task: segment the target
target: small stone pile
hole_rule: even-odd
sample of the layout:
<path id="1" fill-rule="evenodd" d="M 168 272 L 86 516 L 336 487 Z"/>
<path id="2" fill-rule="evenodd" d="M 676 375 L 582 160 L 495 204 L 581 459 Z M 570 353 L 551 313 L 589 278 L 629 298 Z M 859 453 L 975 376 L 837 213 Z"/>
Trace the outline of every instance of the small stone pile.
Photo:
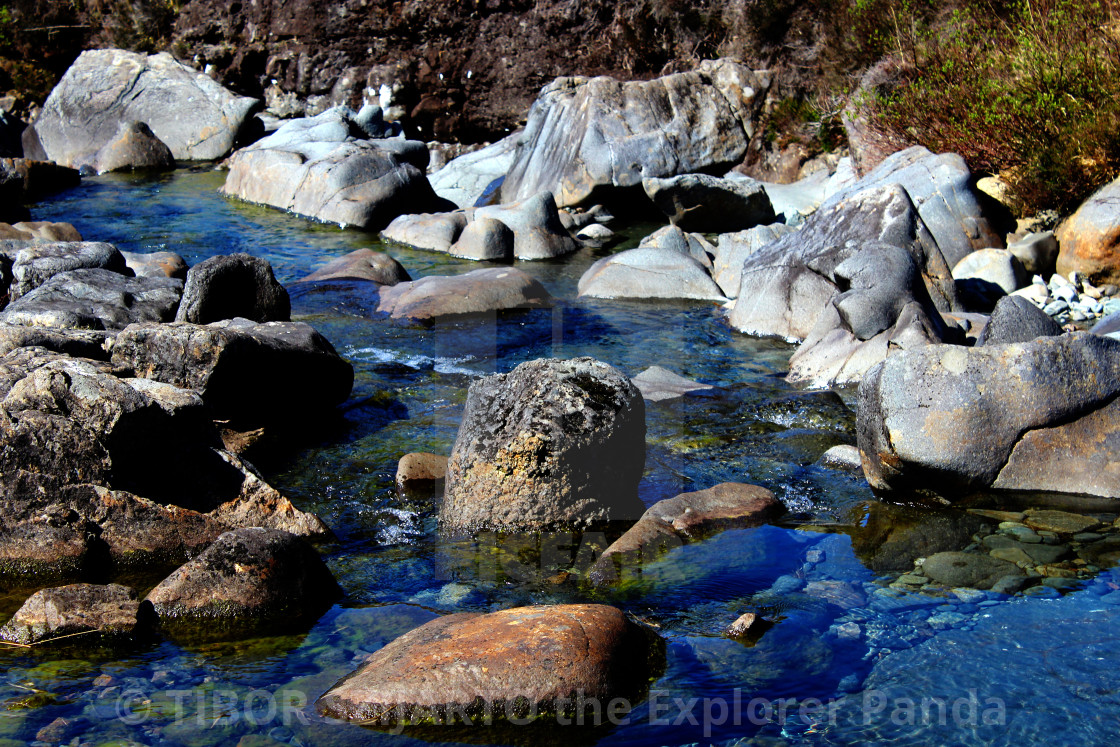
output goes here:
<path id="1" fill-rule="evenodd" d="M 1074 324 L 1090 322 L 1120 311 L 1120 288 L 1112 284 L 1094 286 L 1078 272 L 1072 272 L 1067 276 L 1054 273 L 1048 283 L 1041 275 L 1035 275 L 1030 285 L 1015 292 L 1029 300 L 1060 324 Z"/>

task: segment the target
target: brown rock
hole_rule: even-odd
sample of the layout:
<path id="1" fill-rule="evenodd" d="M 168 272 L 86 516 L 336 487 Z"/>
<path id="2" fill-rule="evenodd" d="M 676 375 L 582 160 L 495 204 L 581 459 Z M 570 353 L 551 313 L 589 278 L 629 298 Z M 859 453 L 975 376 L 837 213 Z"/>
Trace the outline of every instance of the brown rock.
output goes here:
<path id="1" fill-rule="evenodd" d="M 402 457 L 398 464 L 396 475 L 396 486 L 403 491 L 414 491 L 432 493 L 446 480 L 448 458 L 444 456 L 430 453 L 410 453 Z"/>
<path id="2" fill-rule="evenodd" d="M 14 224 L 0 223 L 0 239 L 28 240 L 39 239 L 52 242 L 82 242 L 82 236 L 70 223 L 37 221 L 22 221 Z"/>
<path id="3" fill-rule="evenodd" d="M 619 577 L 619 567 L 636 567 L 643 562 L 649 562 L 668 549 L 725 529 L 758 526 L 780 516 L 786 510 L 769 490 L 757 486 L 739 483 L 722 483 L 705 490 L 682 494 L 655 504 L 647 510 L 635 525 L 605 550 L 590 571 L 590 579 L 597 585 L 616 581 Z"/>
<path id="4" fill-rule="evenodd" d="M 1120 203 L 1120 177 L 1095 193 L 1071 216 L 1056 228 L 1056 236 L 1060 245 L 1056 268 L 1058 273 L 1065 276 L 1074 271 L 1079 272 L 1094 285 L 1120 283 Z"/>
<path id="5" fill-rule="evenodd" d="M 726 636 L 734 638 L 746 635 L 750 630 L 759 620 L 758 615 L 752 612 L 748 612 L 743 614 L 732 623 L 725 632 Z"/>
<path id="6" fill-rule="evenodd" d="M 184 259 L 176 253 L 168 251 L 163 251 L 144 253 L 121 251 L 125 259 L 126 266 L 138 277 L 168 277 L 186 280 L 189 267 Z"/>
<path id="7" fill-rule="evenodd" d="M 349 279 L 366 280 L 383 285 L 391 286 L 411 279 L 404 267 L 396 260 L 387 254 L 366 248 L 357 250 L 334 260 L 304 278 L 299 282 L 309 282 L 339 279 Z"/>
<path id="8" fill-rule="evenodd" d="M 130 636 L 137 627 L 140 604 L 135 591 L 119 585 L 72 584 L 67 586 L 40 590 L 30 597 L 0 631 L 0 639 L 23 644 L 33 644 L 48 640 L 81 633 L 100 633 L 103 637 Z"/>
<path id="9" fill-rule="evenodd" d="M 1034 509 L 1026 511 L 1026 525 L 1037 531 L 1050 531 L 1058 534 L 1071 535 L 1082 532 L 1091 531 L 1100 525 L 1099 521 L 1091 517 L 1059 510 L 1041 510 Z"/>
<path id="10" fill-rule="evenodd" d="M 404 282 L 381 291 L 378 311 L 389 314 L 393 319 L 402 318 L 425 320 L 448 316 L 476 314 L 512 309 L 548 307 L 552 297 L 539 282 L 526 273 L 515 268 L 491 268 L 472 271 L 458 276 L 428 276 L 412 282 Z"/>
<path id="11" fill-rule="evenodd" d="M 582 604 L 515 608 L 483 615 L 468 613 L 454 614 L 434 620 L 395 640 L 370 657 L 360 669 L 334 686 L 318 701 L 318 710 L 329 717 L 389 723 L 451 712 L 470 719 L 491 712 L 497 718 L 535 714 L 572 713 L 578 695 L 605 704 L 615 697 L 633 697 L 643 691 L 657 665 L 660 641 L 653 632 L 630 621 L 619 609 L 603 605 Z"/>
<path id="12" fill-rule="evenodd" d="M 114 137 L 102 147 L 93 157 L 92 168 L 99 174 L 115 171 L 142 169 L 173 169 L 175 164 L 174 157 L 169 147 L 153 133 L 146 123 L 133 121 L 122 121 Z"/>

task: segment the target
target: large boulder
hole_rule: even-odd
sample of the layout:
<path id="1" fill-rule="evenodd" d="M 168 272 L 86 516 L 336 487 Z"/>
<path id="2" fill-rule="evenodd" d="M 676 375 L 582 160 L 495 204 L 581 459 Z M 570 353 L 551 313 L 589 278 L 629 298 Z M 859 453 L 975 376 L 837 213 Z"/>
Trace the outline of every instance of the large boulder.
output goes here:
<path id="1" fill-rule="evenodd" d="M 317 710 L 330 717 L 385 725 L 417 723 L 435 719 L 438 724 L 477 718 L 483 724 L 491 718 L 515 720 L 537 716 L 574 716 L 583 703 L 603 704 L 617 699 L 639 699 L 660 666 L 661 640 L 647 627 L 634 623 L 616 608 L 594 603 L 513 608 L 487 614 L 461 613 L 440 617 L 394 640 L 367 659 L 361 668 L 335 685 L 318 700 Z"/>
<path id="2" fill-rule="evenodd" d="M 909 251 L 899 246 L 871 242 L 833 269 L 833 280 L 847 289 L 833 297 L 819 316 L 813 329 L 790 360 L 789 381 L 816 387 L 826 387 L 858 381 L 865 372 L 892 352 L 944 342 L 963 342 L 953 328 L 946 325 L 928 294 L 920 268 Z"/>
<path id="3" fill-rule="evenodd" d="M 723 179 L 705 174 L 688 174 L 664 178 L 647 178 L 642 180 L 642 188 L 656 207 L 669 217 L 671 224 L 684 230 L 712 233 L 734 232 L 773 222 L 776 214 L 767 193 L 761 182 L 745 179 Z"/>
<path id="4" fill-rule="evenodd" d="M 676 246 L 655 247 L 651 246 L 635 248 L 602 258 L 590 266 L 578 283 L 579 297 L 662 299 L 677 299 L 719 301 L 725 300 L 722 291 L 711 277 L 707 268 L 687 251 L 687 245 L 682 236 Z"/>
<path id="5" fill-rule="evenodd" d="M 183 284 L 181 280 L 164 277 L 129 277 L 106 269 L 79 269 L 60 273 L 12 303 L 0 315 L 0 321 L 8 324 L 73 329 L 107 330 L 120 329 L 134 322 L 167 322 L 173 319 L 181 297 Z"/>
<path id="6" fill-rule="evenodd" d="M 1027 299 L 1020 296 L 1007 296 L 998 300 L 988 322 L 976 341 L 977 346 L 1027 342 L 1043 336 L 1054 336 L 1063 334 L 1062 327 Z"/>
<path id="7" fill-rule="evenodd" d="M 53 89 L 36 121 L 23 132 L 24 155 L 73 167 L 92 163 L 99 150 L 117 138 L 122 123 L 143 121 L 178 160 L 212 160 L 228 155 L 244 122 L 258 103 L 255 99 L 236 96 L 208 76 L 181 63 L 166 53 L 147 55 L 114 49 L 84 51 Z"/>
<path id="8" fill-rule="evenodd" d="M 389 314 L 394 319 L 430 320 L 450 316 L 482 314 L 505 310 L 548 307 L 551 303 L 551 297 L 547 290 L 529 274 L 515 268 L 486 268 L 455 276 L 428 276 L 415 281 L 405 282 L 381 290 L 378 311 Z"/>
<path id="9" fill-rule="evenodd" d="M 276 279 L 269 261 L 241 253 L 211 257 L 197 264 L 188 271 L 181 302 L 175 317 L 176 321 L 202 324 L 243 317 L 258 322 L 288 321 L 290 317 L 290 301 L 287 291 Z"/>
<path id="10" fill-rule="evenodd" d="M 13 224 L 0 223 L 0 240 L 12 239 L 19 241 L 50 242 L 82 242 L 82 237 L 75 227 L 69 223 L 42 221 L 20 221 Z"/>
<path id="11" fill-rule="evenodd" d="M 28 203 L 37 201 L 47 196 L 80 185 L 81 177 L 78 170 L 57 164 L 29 158 L 0 158 L 0 196 L 11 203 L 0 210 L 20 202 Z M 10 219 L 0 216 L 2 220 L 10 221 Z M 15 220 L 27 220 L 24 216 Z"/>
<path id="12" fill-rule="evenodd" d="M 868 372 L 859 387 L 858 439 L 865 475 L 874 488 L 882 490 L 928 490 L 950 496 L 991 486 L 1019 490 L 1051 490 L 1120 497 L 1120 473 L 1115 466 L 1120 455 L 1116 394 L 1120 393 L 1120 342 L 1088 333 L 1074 333 L 1021 343 L 980 347 L 934 346 L 899 352 Z"/>
<path id="13" fill-rule="evenodd" d="M 218 416 L 251 422 L 272 421 L 290 418 L 293 413 L 309 414 L 337 406 L 348 398 L 353 380 L 353 367 L 337 353 L 331 344 L 308 324 L 293 322 L 254 323 L 243 318 L 203 325 L 177 322 L 172 324 L 133 324 L 119 333 L 111 350 L 114 364 L 136 376 L 196 391 Z"/>
<path id="14" fill-rule="evenodd" d="M 426 213 L 401 215 L 394 219 L 381 233 L 382 238 L 407 246 L 428 251 L 448 252 L 468 223 L 468 214 L 462 211 L 431 214 Z"/>
<path id="15" fill-rule="evenodd" d="M 1064 276 L 1076 271 L 1095 285 L 1120 284 L 1120 177 L 1097 191 L 1071 216 L 1060 224 L 1055 234 L 1060 246 L 1055 271 Z"/>
<path id="16" fill-rule="evenodd" d="M 515 257 L 515 235 L 507 225 L 498 219 L 483 215 L 470 222 L 464 229 L 448 252 L 455 256 L 482 261 L 509 261 Z"/>
<path id="17" fill-rule="evenodd" d="M 754 117 L 770 84 L 770 77 L 728 60 L 705 61 L 690 72 L 673 74 L 650 81 L 623 82 L 607 77 L 589 78 L 561 77 L 544 87 L 532 108 L 513 163 L 501 188 L 502 202 L 522 200 L 547 189 L 562 207 L 588 202 L 604 189 L 639 187 L 643 178 L 662 177 L 730 168 L 740 162 L 754 133 Z"/>
<path id="18" fill-rule="evenodd" d="M 778 223 L 764 226 L 758 226 L 742 231 L 718 235 L 716 255 L 713 264 L 713 278 L 727 298 L 736 298 L 739 294 L 740 283 L 744 264 L 747 258 L 763 247 L 794 230 L 785 224 Z"/>
<path id="19" fill-rule="evenodd" d="M 81 636 L 84 644 L 132 638 L 139 626 L 140 603 L 135 591 L 120 585 L 71 584 L 66 586 L 42 589 L 28 598 L 7 623 L 0 630 L 0 640 L 26 645 L 30 645 L 58 638 Z"/>
<path id="20" fill-rule="evenodd" d="M 290 121 L 270 135 L 235 153 L 229 160 L 229 172 L 221 193 L 323 221 L 372 230 L 380 230 L 397 216 L 405 213 L 434 212 L 453 206 L 435 195 L 421 168 L 414 164 L 416 148 L 398 139 L 367 140 L 368 135 L 354 122 L 353 112 L 337 107 L 312 118 Z M 415 143 L 422 152 L 426 164 L 427 150 L 423 143 Z"/>
<path id="21" fill-rule="evenodd" d="M 285 625 L 305 620 L 321 611 L 341 594 L 338 584 L 315 549 L 298 537 L 281 530 L 251 527 L 224 533 L 200 555 L 185 564 L 157 585 L 146 598 L 152 605 L 164 630 L 201 632 L 217 638 L 251 628 Z"/>
<path id="22" fill-rule="evenodd" d="M 513 234 L 513 254 L 515 258 L 524 260 L 549 259 L 573 252 L 579 247 L 561 223 L 554 197 L 551 192 L 543 191 L 518 201 L 480 208 L 475 211 L 474 219 L 493 218 L 506 225 Z"/>
<path id="23" fill-rule="evenodd" d="M 455 204 L 461 209 L 465 209 L 488 203 L 487 196 L 496 181 L 499 185 L 512 164 L 521 135 L 517 132 L 480 150 L 457 157 L 429 177 L 430 182 L 437 195 Z"/>
<path id="24" fill-rule="evenodd" d="M 445 494 L 440 511 L 440 523 L 447 530 L 505 529 L 534 531 L 553 526 L 586 525 L 597 521 L 635 517 L 642 512 L 636 489 L 644 468 L 645 446 L 644 400 L 631 381 L 611 366 L 587 357 L 568 360 L 544 359 L 523 363 L 509 373 L 489 376 L 471 383 L 464 413 L 449 462 Z"/>
<path id="25" fill-rule="evenodd" d="M 722 483 L 705 490 L 683 494 L 656 503 L 645 512 L 636 524 L 606 549 L 590 570 L 589 577 L 597 585 L 617 580 L 628 571 L 634 571 L 644 562 L 650 562 L 665 550 L 731 528 L 747 528 L 769 522 L 784 513 L 785 509 L 769 490 L 757 486 L 739 483 Z"/>
<path id="26" fill-rule="evenodd" d="M 9 294 L 13 301 L 37 288 L 56 274 L 81 269 L 104 269 L 120 274 L 129 274 L 124 257 L 113 245 L 102 242 L 86 242 L 78 240 L 35 244 L 22 249 L 15 255 L 12 267 L 13 284 Z"/>
<path id="27" fill-rule="evenodd" d="M 169 147 L 155 135 L 145 122 L 125 121 L 120 124 L 115 137 L 101 147 L 94 156 L 90 165 L 93 171 L 99 174 L 116 171 L 129 170 L 149 170 L 172 169 L 175 165 L 175 159 Z"/>
<path id="28" fill-rule="evenodd" d="M 747 256 L 742 267 L 738 298 L 730 313 L 730 323 L 737 330 L 753 334 L 771 335 L 793 340 L 802 340 L 807 337 L 846 283 L 836 275 L 835 269 L 869 245 L 901 247 L 910 253 L 931 301 L 940 311 L 959 309 L 949 265 L 907 192 L 898 183 L 855 192 L 840 199 L 832 199 L 808 219 L 799 231 L 785 235 Z"/>
<path id="29" fill-rule="evenodd" d="M 1023 286 L 1027 279 L 1025 271 L 1021 263 L 1010 251 L 999 249 L 982 249 L 967 255 L 953 267 L 952 272 L 962 302 L 970 309 L 985 311 L 991 310 L 999 299 L 1014 292 Z"/>
<path id="30" fill-rule="evenodd" d="M 382 285 L 395 285 L 412 279 L 407 271 L 396 259 L 385 253 L 366 248 L 356 250 L 334 260 L 302 279 L 301 282 L 312 282 L 341 279 L 366 280 Z"/>
<path id="31" fill-rule="evenodd" d="M 108 342 L 115 336 L 114 332 L 102 330 L 81 330 L 57 329 L 11 325 L 0 323 L 0 358 L 19 348 L 39 347 L 51 352 L 62 353 L 73 357 L 97 360 L 104 360 L 108 358 Z"/>

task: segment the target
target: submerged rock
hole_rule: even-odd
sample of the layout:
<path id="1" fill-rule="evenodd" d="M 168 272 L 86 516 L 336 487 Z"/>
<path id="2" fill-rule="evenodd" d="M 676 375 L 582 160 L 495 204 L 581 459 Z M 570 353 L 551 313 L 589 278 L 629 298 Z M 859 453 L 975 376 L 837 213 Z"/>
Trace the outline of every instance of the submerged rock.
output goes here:
<path id="1" fill-rule="evenodd" d="M 71 584 L 66 586 L 42 589 L 30 597 L 0 630 L 0 640 L 29 645 L 68 636 L 87 644 L 129 638 L 137 632 L 140 604 L 135 591 L 120 585 Z"/>
<path id="2" fill-rule="evenodd" d="M 91 163 L 98 152 L 115 138 L 122 123 L 144 122 L 178 160 L 212 160 L 228 155 L 242 126 L 258 101 L 236 96 L 209 77 L 178 62 L 168 53 L 148 55 L 113 49 L 83 51 L 50 94 L 37 120 L 23 133 L 24 155 L 75 167 Z"/>
<path id="3" fill-rule="evenodd" d="M 1009 576 L 1023 576 L 1022 572 L 1015 564 L 981 553 L 957 552 L 939 552 L 927 558 L 922 565 L 923 571 L 934 581 L 950 588 L 963 587 L 981 589 L 990 589 L 997 583 Z"/>
<path id="4" fill-rule="evenodd" d="M 448 467 L 445 495 L 440 511 L 440 525 L 447 530 L 505 529 L 533 531 L 554 526 L 586 525 L 598 521 L 636 516 L 642 509 L 636 490 L 644 466 L 645 444 L 644 404 L 640 392 L 624 375 L 608 365 L 587 357 L 568 360 L 544 359 L 521 364 L 508 374 L 496 374 L 473 382 Z"/>
<path id="5" fill-rule="evenodd" d="M 654 402 L 680 398 L 688 394 L 714 389 L 712 385 L 696 382 L 680 376 L 660 366 L 652 366 L 632 378 L 632 382 L 637 386 L 645 401 Z"/>
<path id="6" fill-rule="evenodd" d="M 868 373 L 859 388 L 858 439 L 867 480 L 879 490 L 930 490 L 949 495 L 990 486 L 1019 490 L 1052 490 L 1120 498 L 1120 473 L 1114 466 L 1120 458 L 1120 435 L 1114 413 L 1120 406 L 1115 398 L 1120 391 L 1120 342 L 1086 333 L 1074 333 L 1021 343 L 973 348 L 934 346 L 894 354 Z"/>
<path id="7" fill-rule="evenodd" d="M 722 483 L 705 490 L 683 494 L 654 504 L 642 516 L 636 524 L 606 549 L 590 570 L 589 577 L 594 584 L 599 585 L 612 582 L 629 573 L 637 572 L 641 564 L 650 562 L 666 550 L 726 529 L 753 527 L 773 520 L 785 512 L 785 508 L 770 491 L 757 486 L 739 483 Z"/>
<path id="8" fill-rule="evenodd" d="M 621 82 L 607 77 L 589 78 L 561 77 L 544 87 L 532 107 L 513 162 L 501 188 L 502 202 L 518 201 L 548 189 L 560 207 L 588 202 L 605 189 L 639 187 L 643 178 L 672 176 L 732 167 L 742 160 L 754 131 L 754 117 L 770 84 L 770 77 L 729 60 L 703 61 L 691 72 L 673 74 L 650 81 Z"/>
<path id="9" fill-rule="evenodd" d="M 154 606 L 161 628 L 175 632 L 195 632 L 209 636 L 218 636 L 251 628 L 267 627 L 301 621 L 318 613 L 341 594 L 339 587 L 317 552 L 302 539 L 281 530 L 252 527 L 224 533 L 200 555 L 187 563 L 157 585 L 145 599 Z"/>
<path id="10" fill-rule="evenodd" d="M 471 719 L 487 716 L 511 719 L 531 715 L 573 714 L 579 697 L 587 702 L 606 703 L 615 698 L 634 698 L 642 693 L 659 667 L 661 644 L 656 633 L 629 620 L 619 609 L 603 605 L 581 604 L 513 608 L 488 614 L 460 613 L 438 618 L 392 641 L 369 658 L 360 669 L 342 680 L 321 697 L 316 707 L 325 716 L 387 725 L 413 723 L 455 714 Z"/>
<path id="11" fill-rule="evenodd" d="M 489 268 L 472 271 L 458 276 L 429 276 L 381 290 L 378 311 L 389 314 L 393 318 L 404 318 L 416 320 L 429 320 L 449 316 L 480 314 L 504 310 L 547 307 L 551 302 L 551 296 L 543 286 L 528 274 L 515 268 Z"/>
<path id="12" fill-rule="evenodd" d="M 268 261 L 242 253 L 209 257 L 189 270 L 175 321 L 202 324 L 237 318 L 244 318 L 257 322 L 287 322 L 290 318 L 290 300 L 287 292 L 274 276 L 271 265 Z"/>

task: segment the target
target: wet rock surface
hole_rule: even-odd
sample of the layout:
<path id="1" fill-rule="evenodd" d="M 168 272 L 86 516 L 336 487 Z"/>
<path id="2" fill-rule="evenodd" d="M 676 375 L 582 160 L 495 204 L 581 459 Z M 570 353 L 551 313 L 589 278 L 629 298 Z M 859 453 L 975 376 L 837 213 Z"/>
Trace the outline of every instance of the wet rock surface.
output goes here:
<path id="1" fill-rule="evenodd" d="M 82 635 L 83 643 L 89 643 L 93 633 L 98 637 L 93 642 L 129 639 L 139 631 L 140 602 L 134 590 L 118 585 L 73 584 L 66 586 L 43 589 L 32 595 L 0 630 L 0 639 L 19 644 L 30 645 L 65 637 L 75 638 Z"/>
<path id="2" fill-rule="evenodd" d="M 378 311 L 389 314 L 393 318 L 402 318 L 422 321 L 454 316 L 483 314 L 506 310 L 544 308 L 550 304 L 551 297 L 543 286 L 529 274 L 515 268 L 493 268 L 473 271 L 456 276 L 427 276 L 416 281 L 404 282 L 381 290 Z"/>

